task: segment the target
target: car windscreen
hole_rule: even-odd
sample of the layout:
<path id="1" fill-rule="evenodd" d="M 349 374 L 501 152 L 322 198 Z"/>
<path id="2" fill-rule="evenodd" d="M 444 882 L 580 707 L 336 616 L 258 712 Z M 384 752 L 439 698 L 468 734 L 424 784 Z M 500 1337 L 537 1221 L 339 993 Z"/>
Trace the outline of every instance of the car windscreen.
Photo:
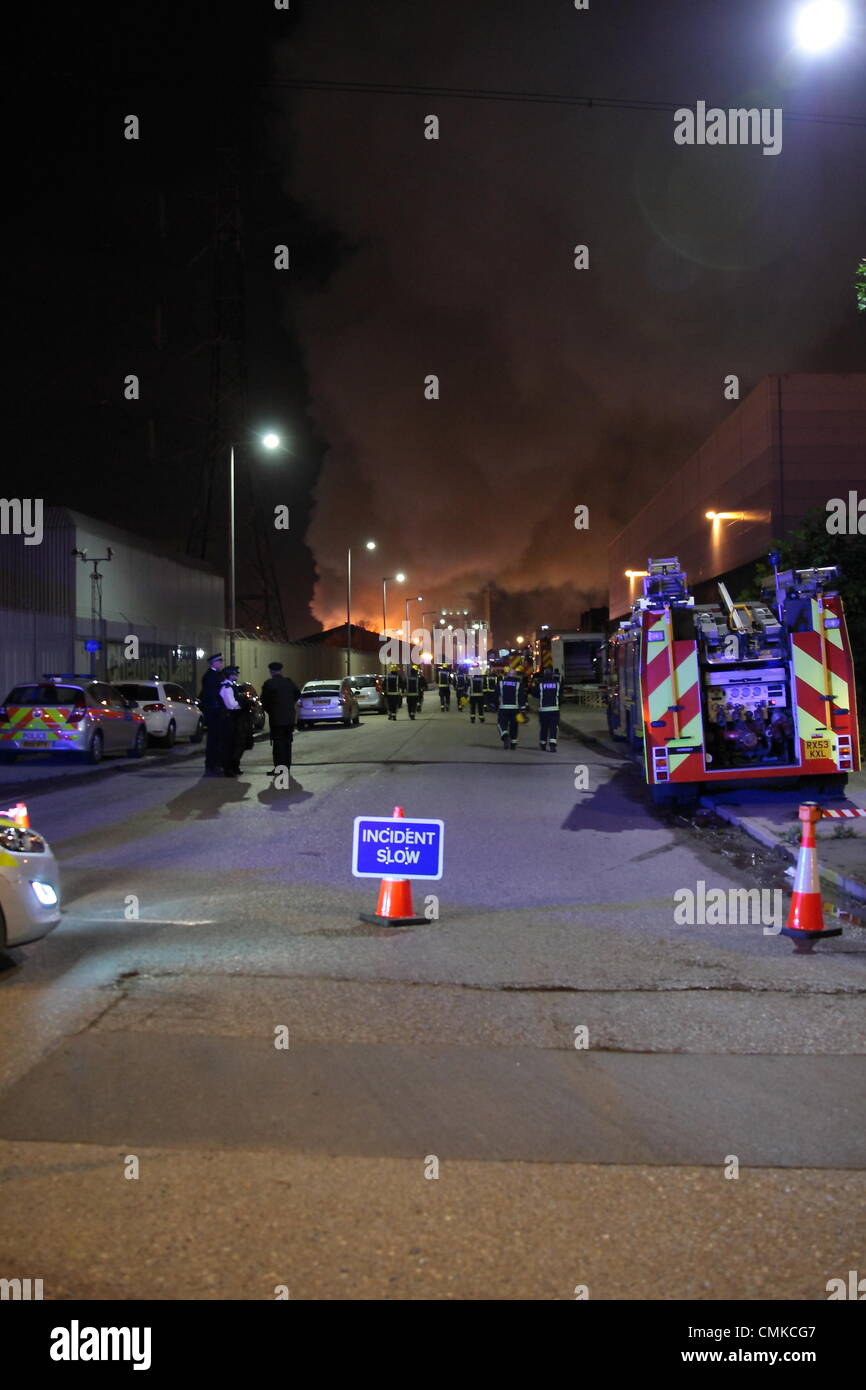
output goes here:
<path id="1" fill-rule="evenodd" d="M 122 682 L 117 684 L 116 688 L 128 699 L 147 702 L 157 700 L 157 691 L 155 686 Z"/>
<path id="2" fill-rule="evenodd" d="M 23 685 L 13 688 L 4 704 L 15 706 L 72 706 L 84 703 L 82 690 L 79 688 L 43 684 L 39 685 Z"/>

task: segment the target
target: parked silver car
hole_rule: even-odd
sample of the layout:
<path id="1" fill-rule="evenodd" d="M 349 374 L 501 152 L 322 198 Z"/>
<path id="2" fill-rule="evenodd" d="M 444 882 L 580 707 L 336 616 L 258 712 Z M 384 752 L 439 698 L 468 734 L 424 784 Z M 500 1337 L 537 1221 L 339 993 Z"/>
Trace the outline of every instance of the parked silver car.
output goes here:
<path id="1" fill-rule="evenodd" d="M 302 689 L 297 708 L 297 728 L 301 730 L 319 722 L 340 722 L 347 727 L 358 724 L 360 717 L 358 698 L 352 684 L 348 679 L 342 680 L 323 680 L 307 682 Z"/>

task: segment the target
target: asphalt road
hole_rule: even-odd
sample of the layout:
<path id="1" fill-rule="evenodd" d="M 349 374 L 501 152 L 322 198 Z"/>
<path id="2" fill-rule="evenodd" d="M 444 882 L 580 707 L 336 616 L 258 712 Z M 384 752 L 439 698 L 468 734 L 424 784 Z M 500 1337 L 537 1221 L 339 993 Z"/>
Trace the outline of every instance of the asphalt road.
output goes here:
<path id="1" fill-rule="evenodd" d="M 567 1298 L 583 1283 L 593 1298 L 826 1298 L 826 1281 L 862 1264 L 864 933 L 855 927 L 806 958 L 760 925 L 676 925 L 674 892 L 751 887 L 754 881 L 689 826 L 648 807 L 634 769 L 602 735 L 563 739 L 556 755 L 537 750 L 533 721 L 512 753 L 500 749 L 494 723 L 470 726 L 467 713 L 441 714 L 429 697 L 422 718 L 299 733 L 291 791 L 273 789 L 267 742 L 246 757 L 240 780 L 202 779 L 202 753 L 177 749 L 141 763 L 34 777 L 23 797 L 61 862 L 66 917 L 48 940 L 11 953 L 0 979 L 0 1174 L 7 1186 L 0 1240 L 0 1276 L 43 1277 L 47 1298 L 269 1298 L 284 1283 L 294 1299 Z M 377 884 L 350 875 L 353 817 L 393 811 L 445 821 L 445 873 L 441 883 L 415 885 L 415 910 L 432 918 L 422 926 L 387 930 L 358 920 L 374 909 Z M 16 797 L 28 770 L 16 768 Z"/>

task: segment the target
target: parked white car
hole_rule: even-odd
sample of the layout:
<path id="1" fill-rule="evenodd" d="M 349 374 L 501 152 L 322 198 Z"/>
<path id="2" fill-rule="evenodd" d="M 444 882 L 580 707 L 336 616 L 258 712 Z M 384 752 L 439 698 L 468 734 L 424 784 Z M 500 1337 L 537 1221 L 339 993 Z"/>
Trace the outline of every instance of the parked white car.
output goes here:
<path id="1" fill-rule="evenodd" d="M 171 747 L 178 738 L 188 738 L 193 743 L 201 742 L 204 732 L 204 722 L 199 705 L 181 685 L 154 679 L 143 681 L 119 681 L 114 684 L 127 699 L 135 702 L 146 723 L 148 738 L 164 747 Z"/>
<path id="2" fill-rule="evenodd" d="M 20 825 L 5 812 L 0 811 L 0 947 L 17 947 L 44 937 L 58 925 L 61 919 L 59 874 L 57 865 L 49 846 L 42 836 Z"/>

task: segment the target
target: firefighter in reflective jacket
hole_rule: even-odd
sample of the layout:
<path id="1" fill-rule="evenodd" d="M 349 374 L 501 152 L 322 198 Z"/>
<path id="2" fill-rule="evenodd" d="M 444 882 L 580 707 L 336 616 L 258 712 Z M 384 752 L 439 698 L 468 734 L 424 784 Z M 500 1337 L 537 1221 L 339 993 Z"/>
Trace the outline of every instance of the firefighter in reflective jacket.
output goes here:
<path id="1" fill-rule="evenodd" d="M 559 669 L 542 671 L 535 684 L 535 691 L 538 701 L 539 723 L 539 746 L 543 751 L 549 746 L 550 751 L 556 751 L 558 734 L 561 688 L 561 678 Z"/>
<path id="2" fill-rule="evenodd" d="M 477 715 L 480 722 L 484 722 L 485 711 L 487 698 L 485 691 L 485 674 L 479 671 L 474 671 L 470 678 L 469 696 L 470 706 L 470 722 L 474 723 Z"/>
<path id="3" fill-rule="evenodd" d="M 406 688 L 406 681 L 399 667 L 394 663 L 386 674 L 385 683 L 385 693 L 389 720 L 396 720 L 402 698 L 402 694 Z"/>
<path id="4" fill-rule="evenodd" d="M 516 672 L 509 672 L 499 681 L 498 694 L 498 726 L 503 748 L 516 748 L 518 741 L 518 724 L 517 717 L 519 712 L 525 711 L 527 698 L 526 685 L 521 675 Z"/>
<path id="5" fill-rule="evenodd" d="M 496 710 L 497 678 L 496 672 L 492 669 L 488 668 L 484 676 L 484 691 L 487 709 L 492 712 Z"/>
<path id="6" fill-rule="evenodd" d="M 458 712 L 462 710 L 463 705 L 468 697 L 469 687 L 469 678 L 465 667 L 459 666 L 454 676 L 454 683 L 456 692 Z"/>
<path id="7" fill-rule="evenodd" d="M 452 680 L 452 673 L 450 667 L 446 666 L 440 666 L 438 670 L 437 679 L 437 687 L 439 692 L 440 702 L 440 707 L 442 711 L 450 710 L 450 704 Z"/>
<path id="8" fill-rule="evenodd" d="M 407 705 L 409 718 L 414 720 L 417 712 L 421 707 L 423 696 L 423 692 L 426 688 L 426 682 L 418 666 L 414 664 L 406 677 Z"/>

